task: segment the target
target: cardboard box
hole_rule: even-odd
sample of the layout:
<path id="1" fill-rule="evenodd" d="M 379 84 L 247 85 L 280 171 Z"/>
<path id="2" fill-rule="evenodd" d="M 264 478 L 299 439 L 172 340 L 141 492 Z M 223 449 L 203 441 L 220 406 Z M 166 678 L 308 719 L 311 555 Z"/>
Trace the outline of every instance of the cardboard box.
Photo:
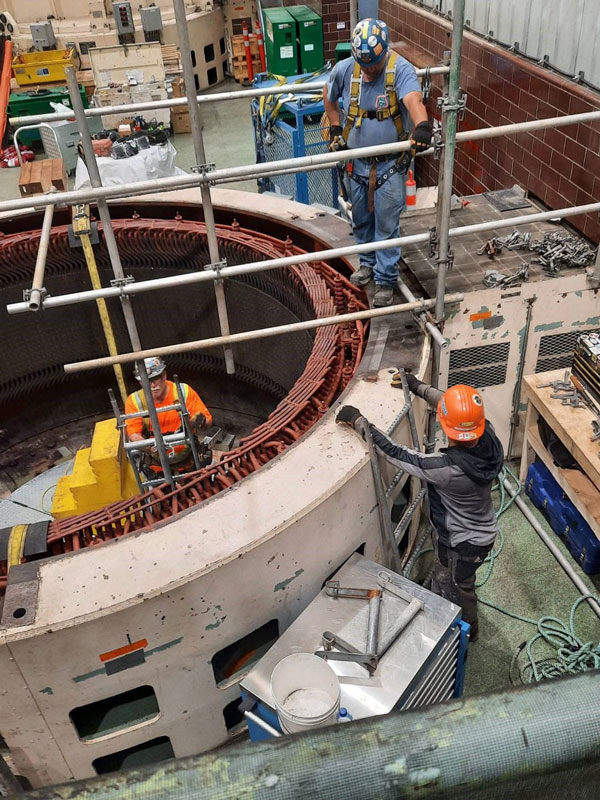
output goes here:
<path id="1" fill-rule="evenodd" d="M 171 122 L 174 135 L 175 134 L 191 133 L 191 127 L 189 111 L 187 109 L 181 110 L 177 108 L 173 108 L 171 111 Z"/>
<path id="2" fill-rule="evenodd" d="M 185 83 L 183 77 L 179 77 L 172 81 L 172 89 L 173 97 L 186 97 Z"/>

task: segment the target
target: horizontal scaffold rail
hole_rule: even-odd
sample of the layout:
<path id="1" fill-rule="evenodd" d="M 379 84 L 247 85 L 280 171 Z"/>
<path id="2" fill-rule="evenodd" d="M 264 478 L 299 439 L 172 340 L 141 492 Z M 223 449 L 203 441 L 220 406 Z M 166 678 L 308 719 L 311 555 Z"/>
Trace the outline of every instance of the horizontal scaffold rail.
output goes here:
<path id="1" fill-rule="evenodd" d="M 256 164 L 205 171 L 201 173 L 89 189 L 34 196 L 0 202 L 0 212 L 39 208 L 48 205 L 74 205 L 80 203 L 92 203 L 99 199 L 106 200 L 196 187 L 205 184 L 217 184 L 234 178 L 241 179 L 259 178 L 264 174 L 276 174 L 280 172 L 302 172 L 308 167 L 330 168 L 338 163 L 378 155 L 392 156 L 410 149 L 410 141 L 360 148 L 332 153 L 327 153 Z M 461 132 L 456 135 L 457 142 L 467 142 L 580 123 L 600 120 L 600 111 L 563 116 Z M 431 148 L 421 155 L 434 152 Z"/>
<path id="2" fill-rule="evenodd" d="M 216 269 L 207 269 L 202 271 L 144 281 L 136 281 L 119 286 L 104 287 L 97 290 L 89 290 L 62 295 L 46 297 L 43 302 L 44 309 L 92 301 L 102 298 L 115 297 L 165 289 L 183 285 L 234 277 L 304 263 L 322 261 L 363 253 L 424 242 L 429 240 L 430 234 L 428 232 L 382 241 L 354 245 L 260 261 Z M 484 231 L 582 214 L 600 212 L 600 202 L 590 204 L 543 212 L 453 228 L 449 232 L 450 238 Z M 11 314 L 23 313 L 32 309 L 26 301 L 7 305 L 7 311 Z"/>
<path id="3" fill-rule="evenodd" d="M 241 90 L 200 95 L 196 98 L 199 105 L 221 101 L 275 95 L 312 93 L 323 88 L 326 80 L 259 87 L 252 87 L 245 90 Z M 127 113 L 144 110 L 155 110 L 185 106 L 189 103 L 187 97 L 183 97 L 115 106 L 93 107 L 85 110 L 86 117 L 102 116 L 106 114 Z M 54 122 L 72 119 L 72 114 L 62 113 L 49 113 L 32 116 L 22 117 L 11 117 L 10 122 L 13 127 L 43 122 Z M 448 74 L 449 66 L 436 66 L 427 68 L 420 68 L 415 71 L 418 76 Z"/>
<path id="4" fill-rule="evenodd" d="M 66 373 L 71 373 L 104 367 L 108 365 L 129 363 L 152 356 L 166 355 L 216 347 L 296 332 L 343 324 L 359 320 L 366 320 L 404 312 L 423 311 L 435 306 L 436 300 L 421 300 L 380 308 L 375 308 L 349 313 L 317 318 L 294 323 L 182 343 L 122 354 L 66 364 L 64 368 Z M 444 297 L 444 303 L 449 304 L 461 302 L 464 298 L 464 293 L 453 293 Z"/>

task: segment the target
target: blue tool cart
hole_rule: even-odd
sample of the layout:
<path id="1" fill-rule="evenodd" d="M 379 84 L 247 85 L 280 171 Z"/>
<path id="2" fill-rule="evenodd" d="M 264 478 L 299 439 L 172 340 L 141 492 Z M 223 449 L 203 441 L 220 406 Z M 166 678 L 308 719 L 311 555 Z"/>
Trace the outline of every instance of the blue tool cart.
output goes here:
<path id="1" fill-rule="evenodd" d="M 328 130 L 321 122 L 324 111 L 321 88 L 316 88 L 313 93 L 282 96 L 274 95 L 266 100 L 255 99 L 252 104 L 252 116 L 257 163 L 266 163 L 328 152 L 329 139 Z M 265 177 L 258 180 L 260 191 L 272 191 L 306 204 L 317 203 L 337 209 L 338 186 L 337 169 L 333 168 Z M 290 77 L 287 82 L 302 80 L 303 85 L 310 84 L 310 79 L 321 80 L 328 74 L 322 73 L 314 75 L 299 75 Z M 265 76 L 258 76 L 256 84 L 262 87 L 279 84 Z"/>

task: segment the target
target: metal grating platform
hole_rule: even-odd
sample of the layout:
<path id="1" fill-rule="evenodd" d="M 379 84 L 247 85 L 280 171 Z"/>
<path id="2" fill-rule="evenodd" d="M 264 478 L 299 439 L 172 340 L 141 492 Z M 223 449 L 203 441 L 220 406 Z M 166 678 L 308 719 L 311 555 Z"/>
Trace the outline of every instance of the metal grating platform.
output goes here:
<path id="1" fill-rule="evenodd" d="M 454 266 L 447 274 L 447 292 L 484 290 L 483 278 L 487 270 L 494 269 L 506 275 L 513 274 L 525 263 L 529 263 L 537 255 L 531 251 L 506 250 L 492 259 L 485 255 L 478 255 L 477 251 L 491 238 L 508 236 L 515 228 L 508 227 L 479 233 L 470 234 L 450 239 L 450 244 L 455 256 Z M 463 208 L 452 211 L 450 227 L 466 226 L 546 211 L 532 199 L 527 200 L 531 207 L 515 210 L 499 211 L 490 201 L 487 195 L 481 194 L 463 198 L 468 204 Z M 434 297 L 436 292 L 437 269 L 429 255 L 429 246 L 426 242 L 404 247 L 402 254 L 405 263 L 428 296 Z M 436 209 L 424 209 L 401 217 L 401 235 L 420 234 L 435 226 Z M 523 233 L 531 232 L 534 239 L 542 239 L 545 232 L 561 229 L 566 233 L 575 235 L 572 229 L 546 221 L 519 225 L 518 230 Z M 549 279 L 539 265 L 533 264 L 530 269 L 529 282 Z M 570 270 L 567 272 L 579 272 L 584 270 Z"/>

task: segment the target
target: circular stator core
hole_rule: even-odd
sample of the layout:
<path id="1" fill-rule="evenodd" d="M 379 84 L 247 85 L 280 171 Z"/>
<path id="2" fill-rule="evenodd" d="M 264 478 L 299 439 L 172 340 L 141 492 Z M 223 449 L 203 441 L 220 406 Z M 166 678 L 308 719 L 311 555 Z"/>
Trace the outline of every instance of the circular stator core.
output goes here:
<path id="1" fill-rule="evenodd" d="M 272 459 L 306 432 L 323 414 L 351 379 L 362 355 L 365 333 L 363 325 L 352 323 L 252 340 L 234 346 L 235 375 L 227 375 L 222 347 L 166 356 L 168 371 L 195 388 L 212 411 L 215 424 L 236 436 L 239 444 L 218 463 L 182 480 L 176 493 L 154 490 L 162 502 L 141 508 L 139 499 L 111 505 L 99 511 L 49 524 L 49 543 L 53 552 L 76 549 L 94 541 L 145 528 L 226 488 Z M 109 355 L 95 300 L 7 318 L 3 347 L 6 356 L 0 363 L 0 408 L 5 430 L 0 452 L 0 474 L 43 470 L 43 453 L 53 451 L 62 433 L 79 431 L 85 442 L 95 420 L 112 416 L 107 388 L 117 389 L 112 368 L 67 374 L 63 364 Z M 227 278 L 225 287 L 231 333 L 284 325 L 365 308 L 364 295 L 326 262 L 312 262 Z M 210 262 L 205 225 L 197 220 L 144 218 L 135 213 L 132 218 L 115 219 L 113 224 L 124 272 L 136 282 L 202 271 Z M 213 280 L 136 294 L 131 300 L 142 345 L 145 349 L 220 336 Z M 44 281 L 45 290 L 52 296 L 65 295 L 91 288 L 85 257 L 64 224 L 52 229 Z M 0 303 L 18 302 L 31 283 L 41 231 L 23 229 L 0 238 Z M 233 223 L 216 227 L 220 256 L 229 267 L 304 253 L 287 238 L 281 239 Z M 107 304 L 119 353 L 132 350 L 118 298 L 109 298 Z M 109 285 L 113 275 L 101 228 L 94 253 L 103 287 Z M 139 388 L 126 364 L 125 375 L 129 392 Z"/>

